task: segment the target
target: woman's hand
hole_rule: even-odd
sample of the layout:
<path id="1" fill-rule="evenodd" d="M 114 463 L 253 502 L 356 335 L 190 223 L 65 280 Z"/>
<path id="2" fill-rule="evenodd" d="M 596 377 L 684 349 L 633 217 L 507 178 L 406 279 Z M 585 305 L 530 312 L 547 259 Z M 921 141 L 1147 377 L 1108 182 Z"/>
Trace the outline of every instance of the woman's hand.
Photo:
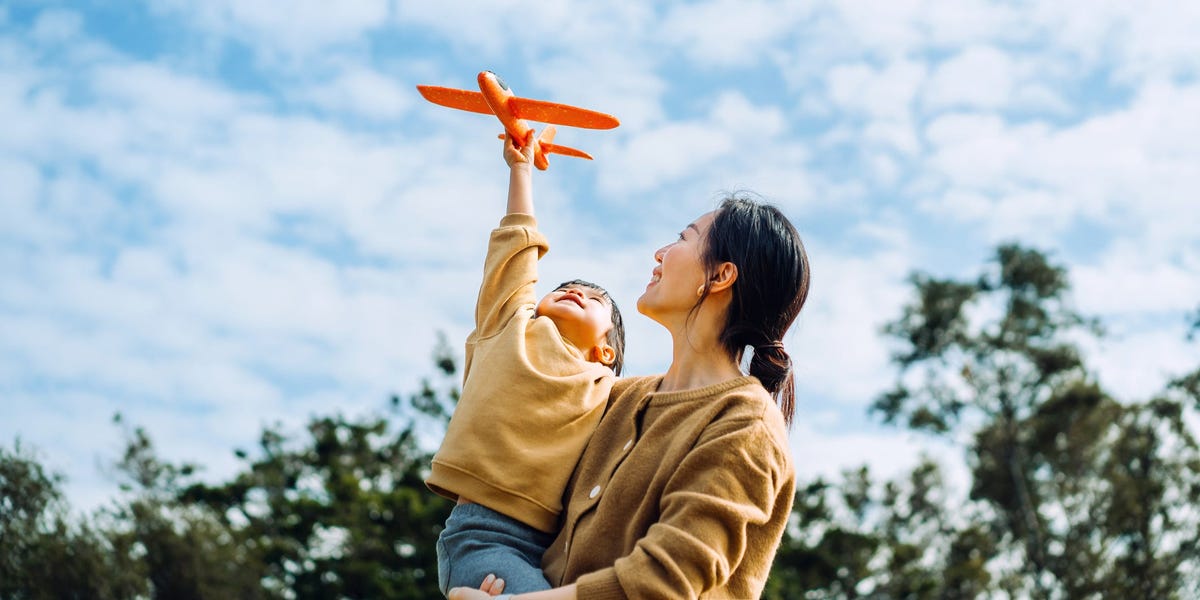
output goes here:
<path id="1" fill-rule="evenodd" d="M 448 600 L 489 600 L 492 596 L 496 596 L 503 592 L 505 584 L 504 580 L 496 577 L 494 574 L 489 574 L 484 580 L 478 590 L 464 587 L 453 588 L 449 591 Z"/>

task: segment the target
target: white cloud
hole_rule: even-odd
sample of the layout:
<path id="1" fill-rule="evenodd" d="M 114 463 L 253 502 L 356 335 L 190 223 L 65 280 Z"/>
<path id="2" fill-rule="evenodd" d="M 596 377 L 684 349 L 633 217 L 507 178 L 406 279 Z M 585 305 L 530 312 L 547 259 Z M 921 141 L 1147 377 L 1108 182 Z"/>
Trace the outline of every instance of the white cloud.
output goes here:
<path id="1" fill-rule="evenodd" d="M 342 111 L 376 120 L 395 119 L 404 114 L 415 102 L 412 91 L 409 87 L 402 87 L 393 79 L 371 69 L 354 66 L 350 66 L 339 71 L 338 75 L 331 80 L 317 81 L 308 84 L 304 93 L 317 105 L 332 111 Z"/>
<path id="2" fill-rule="evenodd" d="M 712 120 L 724 129 L 738 132 L 748 140 L 763 144 L 783 132 L 785 126 L 784 117 L 779 109 L 771 106 L 765 107 L 754 106 L 741 93 L 726 91 L 717 96 L 711 111 Z"/>
<path id="3" fill-rule="evenodd" d="M 242 2 L 227 0 L 199 3 L 164 0 L 151 5 L 153 9 L 179 18 L 191 26 L 218 35 L 241 40 L 266 57 L 302 58 L 309 57 L 332 45 L 362 43 L 364 33 L 385 25 L 389 16 L 388 0 L 367 0 L 355 2 L 330 4 L 319 0 L 275 0 L 256 2 Z"/>
<path id="4" fill-rule="evenodd" d="M 879 69 L 864 63 L 841 65 L 830 69 L 828 77 L 829 96 L 840 108 L 863 113 L 869 116 L 905 122 L 910 119 L 916 94 L 926 77 L 926 68 L 924 64 L 907 60 L 896 60 Z"/>
<path id="5" fill-rule="evenodd" d="M 892 226 L 873 224 L 864 227 L 861 237 L 885 245 L 874 253 L 866 255 L 850 254 L 809 239 L 806 244 L 812 266 L 811 290 L 809 300 L 787 342 L 797 370 L 797 385 L 810 394 L 841 404 L 865 409 L 883 391 L 891 386 L 896 372 L 889 362 L 888 349 L 881 341 L 880 329 L 884 323 L 896 317 L 909 292 L 905 279 L 912 268 L 907 236 Z"/>
<path id="6" fill-rule="evenodd" d="M 939 175 L 952 184 L 968 188 L 989 191 L 1004 191 L 1008 189 L 1010 180 L 1005 176 L 1026 149 L 1030 137 L 1038 137 L 1038 130 L 1034 128 L 1009 128 L 1000 117 L 992 115 L 952 114 L 935 119 L 926 127 L 925 136 L 932 147 L 928 165 Z"/>
<path id="7" fill-rule="evenodd" d="M 786 132 L 786 119 L 777 106 L 754 104 L 738 91 L 713 92 L 712 107 L 702 120 L 673 122 L 652 129 L 630 131 L 625 134 L 626 145 L 607 148 L 605 161 L 601 164 L 601 189 L 625 197 L 664 186 L 681 185 L 685 188 L 678 193 L 695 198 L 702 197 L 718 191 L 748 188 L 767 195 L 802 202 L 811 199 L 813 184 L 804 164 L 809 154 L 804 147 L 781 138 Z"/>
<path id="8" fill-rule="evenodd" d="M 1097 115 L 1072 126 L 1056 129 L 1043 124 L 1011 125 L 992 115 L 950 115 L 936 119 L 926 128 L 926 136 L 934 149 L 929 166 L 953 189 L 976 193 L 991 199 L 993 210 L 1007 211 L 1003 216 L 1013 224 L 1009 234 L 1027 234 L 1031 229 L 1020 225 L 1037 222 L 1059 231 L 1080 217 L 1115 226 L 1144 241 L 1152 255 L 1161 256 L 1193 238 L 1189 216 L 1200 214 L 1187 190 L 1200 186 L 1200 170 L 1193 168 L 1200 160 L 1200 117 L 1176 107 L 1200 101 L 1200 86 L 1150 84 L 1125 108 Z"/>
<path id="9" fill-rule="evenodd" d="M 836 25 L 833 29 L 847 36 L 849 42 L 860 45 L 890 57 L 904 55 L 922 42 L 924 36 L 916 25 L 925 8 L 919 0 L 905 0 L 883 3 L 872 2 L 868 0 L 856 0 L 848 2 L 829 3 Z"/>
<path id="10" fill-rule="evenodd" d="M 64 10 L 50 9 L 39 14 L 30 33 L 30 37 L 39 42 L 52 44 L 66 42 L 77 36 L 80 32 L 82 24 L 82 18 L 76 13 Z"/>
<path id="11" fill-rule="evenodd" d="M 1033 7 L 1027 19 L 1051 45 L 1051 49 L 1067 53 L 1079 62 L 1082 71 L 1110 62 L 1120 78 L 1128 83 L 1197 73 L 1200 62 L 1200 43 L 1192 33 L 1200 24 L 1200 12 L 1196 6 L 1163 0 L 1137 4 L 1089 2 L 1085 0 L 1076 0 L 1069 2 L 1044 3 Z"/>
<path id="12" fill-rule="evenodd" d="M 648 36 L 656 36 L 657 28 L 653 6 L 636 2 L 620 2 L 600 4 L 574 1 L 542 3 L 534 10 L 519 0 L 500 0 L 486 3 L 443 2 L 439 3 L 397 3 L 395 20 L 401 27 L 435 35 L 474 60 L 483 57 L 496 61 L 510 55 L 541 58 L 556 54 L 584 57 L 599 54 L 634 54 L 646 51 Z"/>
<path id="13" fill-rule="evenodd" d="M 989 46 L 974 46 L 966 49 L 938 65 L 932 74 L 923 95 L 924 103 L 933 109 L 966 107 L 971 108 L 997 108 L 1010 104 L 1017 77 L 1016 67 L 1009 55 Z"/>
<path id="14" fill-rule="evenodd" d="M 637 52 L 603 53 L 580 52 L 576 55 L 556 55 L 532 67 L 530 77 L 542 89 L 548 90 L 545 99 L 576 105 L 614 115 L 622 123 L 616 131 L 584 132 L 572 132 L 572 137 L 578 135 L 593 140 L 609 140 L 626 136 L 661 122 L 664 118 L 662 97 L 667 90 L 667 84 L 663 77 L 655 72 L 655 64 L 651 56 Z M 518 95 L 538 95 L 515 89 Z"/>
<path id="15" fill-rule="evenodd" d="M 710 0 L 702 3 L 681 3 L 671 6 L 664 17 L 659 34 L 670 47 L 680 49 L 695 62 L 725 67 L 742 66 L 755 63 L 763 53 L 769 52 L 777 41 L 794 31 L 796 23 L 807 16 L 812 9 L 809 4 L 779 1 Z"/>
<path id="16" fill-rule="evenodd" d="M 1120 402 L 1140 402 L 1148 400 L 1163 391 L 1169 380 L 1196 369 L 1200 362 L 1200 345 L 1185 340 L 1184 320 L 1181 314 L 1176 321 L 1179 327 L 1149 328 L 1142 319 L 1108 318 L 1109 332 L 1104 339 L 1083 344 L 1089 365 L 1097 375 L 1101 384 Z"/>
<path id="17" fill-rule="evenodd" d="M 643 191 L 684 176 L 712 160 L 728 154 L 734 149 L 734 145 L 726 133 L 714 130 L 702 123 L 680 123 L 667 125 L 646 131 L 633 134 L 622 154 L 613 161 L 609 169 L 622 173 L 623 179 L 604 184 L 619 191 Z"/>
<path id="18" fill-rule="evenodd" d="M 36 200 L 43 191 L 43 179 L 35 166 L 26 160 L 8 160 L 0 159 L 0 181 L 4 181 L 3 206 L 6 218 L 0 221 L 0 237 L 11 240 L 16 240 L 26 236 L 32 239 L 46 239 L 56 235 L 58 227 L 51 223 L 37 218 L 38 209 Z"/>
<path id="19" fill-rule="evenodd" d="M 1112 245 L 1095 263 L 1078 265 L 1072 268 L 1071 275 L 1079 305 L 1084 312 L 1111 317 L 1126 317 L 1142 313 L 1154 314 L 1173 313 L 1180 315 L 1195 308 L 1200 299 L 1200 277 L 1197 277 L 1196 264 L 1144 252 L 1140 246 L 1132 240 L 1123 240 Z M 1200 256 L 1200 248 L 1178 248 L 1177 251 L 1190 252 L 1193 257 Z"/>
<path id="20" fill-rule="evenodd" d="M 916 154 L 922 149 L 915 130 L 910 122 L 906 120 L 887 120 L 873 120 L 861 131 L 861 142 L 873 142 L 872 146 L 877 146 L 885 150 L 907 156 Z M 871 152 L 875 152 L 874 147 Z"/>
<path id="21" fill-rule="evenodd" d="M 1031 37 L 1024 26 L 1024 17 L 1019 7 L 985 0 L 928 0 L 922 4 L 918 12 L 911 13 L 912 26 L 925 33 L 930 48 L 951 48 L 975 44 L 1025 40 Z"/>
<path id="22" fill-rule="evenodd" d="M 869 467 L 873 481 L 877 482 L 905 478 L 924 456 L 933 459 L 941 468 L 950 498 L 965 497 L 970 490 L 970 475 L 963 460 L 964 450 L 915 433 L 874 427 L 866 431 L 832 433 L 826 428 L 810 422 L 798 411 L 791 437 L 791 447 L 798 476 L 800 481 L 821 476 L 827 481 L 842 481 L 843 471 L 856 469 L 864 465 Z"/>
<path id="23" fill-rule="evenodd" d="M 1200 72 L 1200 41 L 1194 33 L 1200 28 L 1200 7 L 1193 3 L 1178 3 L 1167 0 L 1158 0 L 1148 5 L 1124 7 L 1130 12 L 1117 18 L 1124 24 L 1127 32 L 1122 41 L 1126 56 L 1119 71 L 1132 75 L 1143 74 L 1148 79 L 1180 77 L 1196 77 Z"/>

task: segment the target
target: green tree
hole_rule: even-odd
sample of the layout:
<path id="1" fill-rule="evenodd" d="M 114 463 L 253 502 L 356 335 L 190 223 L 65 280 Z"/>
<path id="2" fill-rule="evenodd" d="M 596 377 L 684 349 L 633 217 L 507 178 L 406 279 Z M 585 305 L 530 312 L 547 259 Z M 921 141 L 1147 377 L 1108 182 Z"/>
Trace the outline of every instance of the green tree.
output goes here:
<path id="1" fill-rule="evenodd" d="M 18 445 L 13 453 L 0 447 L 0 598 L 16 600 L 51 598 L 152 598 L 173 599 L 278 598 L 437 598 L 435 542 L 452 505 L 428 490 L 423 483 L 431 457 L 426 444 L 417 439 L 423 429 L 432 438 L 444 427 L 458 395 L 455 359 L 443 338 L 433 354 L 439 378 L 423 380 L 417 393 L 392 398 L 387 408 L 354 420 L 340 415 L 311 417 L 302 435 L 292 439 L 279 425 L 264 429 L 256 452 L 234 451 L 245 467 L 225 483 L 198 483 L 199 466 L 161 461 L 146 431 L 126 425 L 119 414 L 114 420 L 125 429 L 126 450 L 113 466 L 125 495 L 90 518 L 73 517 L 61 495 L 60 478 L 49 474 Z"/>
<path id="2" fill-rule="evenodd" d="M 247 551 L 247 539 L 244 531 L 231 527 L 212 510 L 180 503 L 178 497 L 196 474 L 197 466 L 189 464 L 173 465 L 158 459 L 150 438 L 142 428 L 126 429 L 126 450 L 115 466 L 122 490 L 130 495 L 127 499 L 99 512 L 109 525 L 107 534 L 116 547 L 126 549 L 122 559 L 136 563 L 148 584 L 151 598 L 197 600 L 224 598 L 258 598 L 266 596 L 260 581 L 265 574 L 264 566 L 255 553 Z M 114 417 L 115 423 L 124 424 L 119 414 Z"/>
<path id="3" fill-rule="evenodd" d="M 873 481 L 867 467 L 844 472 L 840 481 L 833 485 L 820 479 L 799 488 L 792 523 L 782 543 L 764 597 L 775 599 L 793 598 L 830 599 L 875 598 L 946 599 L 973 598 L 989 588 L 991 577 L 984 565 L 994 552 L 986 533 L 966 514 L 950 510 L 946 502 L 948 494 L 939 465 L 925 458 L 905 478 L 881 483 Z"/>
<path id="4" fill-rule="evenodd" d="M 954 440 L 964 440 L 973 483 L 968 499 L 976 504 L 984 536 L 967 536 L 958 551 L 1004 559 L 990 561 L 988 570 L 998 574 L 997 589 L 1013 597 L 1068 598 L 1105 597 L 1176 598 L 1196 584 L 1196 572 L 1183 567 L 1195 557 L 1196 443 L 1181 416 L 1186 407 L 1175 392 L 1146 403 L 1119 403 L 1105 392 L 1084 364 L 1079 340 L 1102 334 L 1097 322 L 1074 311 L 1069 305 L 1067 272 L 1040 252 L 1015 245 L 999 246 L 992 269 L 974 280 L 940 279 L 918 273 L 910 278 L 917 296 L 884 331 L 898 346 L 893 358 L 900 371 L 895 388 L 879 397 L 872 407 L 886 421 Z M 970 544 L 995 541 L 997 553 Z M 1187 390 L 1189 384 L 1185 376 L 1170 389 Z"/>
<path id="5" fill-rule="evenodd" d="M 374 414 L 355 420 L 339 415 L 313 418 L 307 425 L 304 442 L 296 445 L 278 426 L 264 430 L 255 456 L 241 450 L 237 454 L 246 467 L 229 482 L 217 485 L 196 484 L 180 492 L 179 499 L 185 506 L 208 508 L 220 517 L 221 524 L 241 535 L 243 555 L 265 566 L 264 584 L 269 591 L 305 598 L 430 598 L 439 596 L 434 543 L 453 505 L 430 491 L 423 484 L 432 455 L 417 440 L 420 426 L 443 427 L 458 393 L 456 383 L 450 383 L 457 366 L 443 339 L 434 354 L 443 381 L 440 389 L 426 378 L 419 391 L 405 398 L 392 397 L 391 412 L 403 425 L 393 432 L 388 415 Z"/>
<path id="6" fill-rule="evenodd" d="M 141 565 L 129 558 L 129 547 L 120 541 L 108 538 L 103 531 L 82 520 L 73 519 L 61 493 L 61 476 L 47 473 L 30 452 L 23 448 L 18 439 L 12 450 L 0 446 L 0 597 L 8 600 L 61 599 L 118 599 L 144 596 L 148 589 Z"/>

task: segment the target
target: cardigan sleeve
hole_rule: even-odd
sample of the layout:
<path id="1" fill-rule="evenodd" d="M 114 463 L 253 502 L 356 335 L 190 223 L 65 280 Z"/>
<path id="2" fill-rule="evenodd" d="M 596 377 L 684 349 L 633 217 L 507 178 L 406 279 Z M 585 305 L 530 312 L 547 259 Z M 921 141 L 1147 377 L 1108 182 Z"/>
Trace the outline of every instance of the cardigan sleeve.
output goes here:
<path id="1" fill-rule="evenodd" d="M 669 481 L 660 500 L 661 515 L 628 555 L 617 560 L 613 566 L 577 578 L 579 598 L 695 598 L 705 591 L 725 584 L 743 561 L 772 561 L 775 545 L 747 544 L 752 532 L 781 522 L 777 511 L 790 512 L 795 476 L 786 446 L 762 419 L 718 421 L 708 426 Z"/>

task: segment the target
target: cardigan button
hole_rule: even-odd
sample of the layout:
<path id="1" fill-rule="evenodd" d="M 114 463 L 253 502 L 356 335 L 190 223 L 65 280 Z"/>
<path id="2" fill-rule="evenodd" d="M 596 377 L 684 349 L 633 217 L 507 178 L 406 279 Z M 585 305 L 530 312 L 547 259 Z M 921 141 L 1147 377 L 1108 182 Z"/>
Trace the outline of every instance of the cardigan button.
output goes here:
<path id="1" fill-rule="evenodd" d="M 594 498 L 601 492 L 601 486 L 597 485 L 590 490 L 589 495 L 589 500 Z"/>

